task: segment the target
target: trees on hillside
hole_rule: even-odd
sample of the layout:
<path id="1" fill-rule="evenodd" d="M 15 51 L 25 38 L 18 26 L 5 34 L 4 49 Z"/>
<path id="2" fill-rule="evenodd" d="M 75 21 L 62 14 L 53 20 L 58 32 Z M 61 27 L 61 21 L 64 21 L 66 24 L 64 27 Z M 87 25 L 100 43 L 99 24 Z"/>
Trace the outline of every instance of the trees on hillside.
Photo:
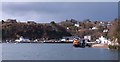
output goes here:
<path id="1" fill-rule="evenodd" d="M 116 19 L 113 21 L 111 28 L 110 26 L 110 28 L 109 37 L 114 40 L 117 39 L 117 40 L 120 45 L 120 18 Z"/>
<path id="2" fill-rule="evenodd" d="M 120 19 L 119 17 L 116 21 L 116 25 L 114 35 L 118 40 L 119 45 L 120 43 Z"/>
<path id="3" fill-rule="evenodd" d="M 70 36 L 70 33 L 66 31 L 67 30 L 63 27 L 62 27 L 54 22 L 51 22 L 51 24 L 36 24 L 22 23 L 6 23 L 2 24 L 2 38 L 3 40 L 8 39 L 13 39 L 13 40 L 21 36 L 31 39 L 40 39 L 44 38 L 49 39 L 58 39 L 64 36 Z"/>

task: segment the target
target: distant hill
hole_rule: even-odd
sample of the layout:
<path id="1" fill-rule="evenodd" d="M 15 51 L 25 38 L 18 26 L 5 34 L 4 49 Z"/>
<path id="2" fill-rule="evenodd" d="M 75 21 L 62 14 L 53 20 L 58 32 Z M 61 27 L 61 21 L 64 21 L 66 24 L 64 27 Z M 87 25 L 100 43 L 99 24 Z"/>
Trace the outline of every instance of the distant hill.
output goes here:
<path id="1" fill-rule="evenodd" d="M 26 37 L 24 38 L 35 39 L 58 39 L 63 37 L 64 36 L 70 36 L 72 35 L 68 32 L 67 32 L 65 28 L 55 23 L 55 25 L 51 24 L 53 23 L 43 24 L 39 24 L 25 23 L 19 23 L 21 22 L 17 23 L 3 22 L 1 26 L 2 26 L 2 38 L 3 40 L 8 39 L 13 39 L 13 40 L 20 37 L 21 36 Z"/>

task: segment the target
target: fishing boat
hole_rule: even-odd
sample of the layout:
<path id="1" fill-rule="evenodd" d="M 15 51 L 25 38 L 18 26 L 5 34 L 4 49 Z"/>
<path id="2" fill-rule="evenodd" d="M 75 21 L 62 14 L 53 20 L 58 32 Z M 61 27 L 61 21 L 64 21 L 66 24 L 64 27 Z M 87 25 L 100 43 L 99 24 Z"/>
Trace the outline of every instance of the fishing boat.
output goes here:
<path id="1" fill-rule="evenodd" d="M 78 39 L 80 40 L 76 39 L 73 41 L 73 46 L 76 47 L 80 47 L 84 48 L 87 47 L 91 47 L 91 43 L 90 45 L 89 40 L 83 39 Z"/>

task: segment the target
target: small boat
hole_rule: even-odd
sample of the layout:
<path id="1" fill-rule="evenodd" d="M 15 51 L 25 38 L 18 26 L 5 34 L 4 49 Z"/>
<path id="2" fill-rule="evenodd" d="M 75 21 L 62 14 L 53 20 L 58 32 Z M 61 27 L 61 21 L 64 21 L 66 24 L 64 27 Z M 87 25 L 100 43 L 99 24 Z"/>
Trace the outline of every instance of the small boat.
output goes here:
<path id="1" fill-rule="evenodd" d="M 73 46 L 75 47 L 79 47 L 79 42 L 76 38 L 73 42 Z"/>
<path id="2" fill-rule="evenodd" d="M 88 42 L 84 39 L 79 39 L 81 40 L 75 39 L 73 42 L 73 46 L 76 47 L 80 47 L 85 48 L 86 46 L 90 47 L 90 45 L 86 43 Z"/>

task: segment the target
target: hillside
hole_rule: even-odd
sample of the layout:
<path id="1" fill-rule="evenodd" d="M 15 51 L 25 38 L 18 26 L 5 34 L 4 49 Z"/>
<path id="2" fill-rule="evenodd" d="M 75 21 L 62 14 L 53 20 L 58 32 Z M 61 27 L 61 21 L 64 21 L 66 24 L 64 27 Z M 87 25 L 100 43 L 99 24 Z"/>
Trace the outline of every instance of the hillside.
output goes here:
<path id="1" fill-rule="evenodd" d="M 119 41 L 119 24 L 120 18 L 109 22 L 103 21 L 90 21 L 89 19 L 83 20 L 85 21 L 80 21 L 72 19 L 59 22 L 60 23 L 56 23 L 53 21 L 49 23 L 36 23 L 33 21 L 28 21 L 27 23 L 17 22 L 15 21 L 17 20 L 12 20 L 8 19 L 8 21 L 3 21 L 2 19 L 2 24 L 0 26 L 0 31 L 2 31 L 2 34 L 0 33 L 2 36 L 2 40 L 14 40 L 20 37 L 21 36 L 23 36 L 25 38 L 29 38 L 31 40 L 38 39 L 43 40 L 58 39 L 59 39 L 65 36 L 79 36 L 80 38 L 84 38 L 84 36 L 90 35 L 91 37 L 91 41 L 94 41 L 101 36 L 103 36 L 109 39 L 112 39 L 114 37 L 118 38 Z"/>
<path id="2" fill-rule="evenodd" d="M 1 24 L 2 28 L 2 38 L 3 40 L 8 39 L 13 39 L 13 40 L 20 37 L 21 36 L 26 37 L 24 38 L 28 38 L 32 40 L 33 39 L 47 39 L 45 40 L 50 39 L 58 39 L 63 37 L 64 36 L 70 36 L 72 35 L 68 32 L 66 30 L 63 26 L 62 28 L 61 26 L 56 24 L 55 26 L 51 23 L 46 24 L 42 24 L 36 23 L 38 24 L 26 23 L 19 23 L 21 22 L 17 23 L 9 23 L 11 22 L 7 23 L 9 22 L 5 22 Z"/>

